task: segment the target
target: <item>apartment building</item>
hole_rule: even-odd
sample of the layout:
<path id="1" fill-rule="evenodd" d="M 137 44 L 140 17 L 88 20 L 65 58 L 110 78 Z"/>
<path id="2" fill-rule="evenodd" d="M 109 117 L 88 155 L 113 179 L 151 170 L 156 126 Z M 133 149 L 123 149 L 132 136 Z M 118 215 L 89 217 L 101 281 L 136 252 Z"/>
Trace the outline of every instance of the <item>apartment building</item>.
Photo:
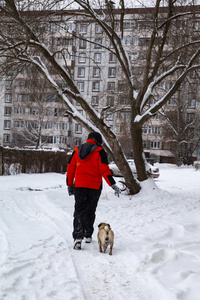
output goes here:
<path id="1" fill-rule="evenodd" d="M 41 36 L 43 42 L 52 52 L 56 52 L 56 57 L 64 67 L 68 69 L 81 92 L 90 104 L 99 112 L 106 106 L 110 107 L 106 112 L 106 121 L 123 143 L 123 138 L 126 137 L 127 155 L 132 156 L 128 141 L 130 121 L 130 109 L 127 99 L 127 90 L 121 68 L 114 54 L 108 51 L 111 45 L 102 29 L 98 24 L 79 15 L 69 17 L 69 11 L 58 13 L 50 20 L 40 24 Z M 87 133 L 84 128 L 70 117 L 56 95 L 50 90 L 46 90 L 43 102 L 44 109 L 42 125 L 36 124 L 39 116 L 37 101 L 33 99 L 30 83 L 30 75 L 26 72 L 21 72 L 14 79 L 8 78 L 1 82 L 1 93 L 0 97 L 1 109 L 0 129 L 1 135 L 1 145 L 7 146 L 24 145 L 29 145 L 27 135 L 21 134 L 24 130 L 29 131 L 41 127 L 41 143 L 43 147 L 71 148 L 83 142 L 87 138 Z M 147 43 L 150 41 L 150 30 L 152 26 L 150 15 L 150 9 L 129 9 L 124 20 L 124 45 L 135 73 L 135 85 L 139 87 L 143 69 Z M 167 126 L 166 121 L 163 114 L 156 114 L 143 128 L 144 150 L 158 161 L 162 157 L 173 156 L 171 145 L 163 134 L 163 126 Z M 169 112 L 179 99 L 184 99 L 183 103 L 191 103 L 187 106 L 186 117 L 191 120 L 200 112 L 199 99 L 199 90 L 195 74 L 188 84 L 187 92 L 180 90 L 167 104 L 165 110 Z M 198 34 L 198 29 L 200 25 L 200 21 L 196 20 L 192 28 L 192 34 Z M 166 82 L 160 86 L 159 94 L 170 86 L 171 82 Z M 86 114 L 81 108 L 73 99 L 73 103 L 81 114 Z M 54 78 L 61 86 L 66 84 L 58 78 Z M 168 43 L 168 48 L 172 48 L 173 44 Z M 149 105 L 153 102 L 157 100 L 152 98 Z M 196 132 L 194 127 L 194 135 L 198 135 L 198 131 Z M 115 10 L 116 19 L 119 11 Z M 29 100 L 33 103 L 30 108 Z M 116 21 L 116 30 L 119 25 Z M 183 26 L 182 23 L 176 26 Z"/>

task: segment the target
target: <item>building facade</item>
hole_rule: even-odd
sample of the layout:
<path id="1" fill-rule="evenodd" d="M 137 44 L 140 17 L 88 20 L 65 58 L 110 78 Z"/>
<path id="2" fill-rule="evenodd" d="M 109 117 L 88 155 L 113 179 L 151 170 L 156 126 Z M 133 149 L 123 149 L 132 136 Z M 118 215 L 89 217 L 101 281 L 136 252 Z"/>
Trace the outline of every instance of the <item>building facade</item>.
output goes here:
<path id="1" fill-rule="evenodd" d="M 44 44 L 55 54 L 56 58 L 71 74 L 79 89 L 92 107 L 99 112 L 105 107 L 110 107 L 106 111 L 105 119 L 124 145 L 127 156 L 132 156 L 129 136 L 130 118 L 130 109 L 127 99 L 127 91 L 121 68 L 114 54 L 107 50 L 112 48 L 110 42 L 98 24 L 79 15 L 69 17 L 69 11 L 55 14 L 54 18 L 46 22 L 40 24 L 41 38 Z M 57 147 L 66 149 L 71 148 L 84 142 L 88 134 L 83 127 L 70 117 L 59 99 L 51 89 L 39 87 L 36 89 L 32 75 L 28 72 L 22 71 L 14 78 L 8 77 L 1 80 L 0 109 L 0 144 L 6 146 L 35 146 L 38 142 L 39 146 L 50 148 Z M 135 73 L 135 85 L 139 87 L 146 54 L 146 49 L 150 39 L 152 23 L 149 9 L 130 9 L 124 18 L 124 45 Z M 166 117 L 164 113 L 157 113 L 143 128 L 144 149 L 148 156 L 154 157 L 159 162 L 161 157 L 173 157 L 172 144 L 162 128 L 167 126 Z M 178 99 L 182 99 L 182 103 L 188 103 L 184 117 L 191 121 L 195 119 L 200 110 L 199 99 L 200 92 L 197 82 L 197 78 L 194 73 L 194 77 L 191 76 L 187 91 L 182 92 L 181 88 L 165 106 L 165 113 L 170 111 L 177 107 Z M 163 91 L 169 88 L 172 83 L 166 81 L 159 87 L 158 94 L 161 95 Z M 196 20 L 191 29 L 190 33 L 197 34 L 200 26 L 200 20 Z M 77 106 L 78 111 L 86 117 L 85 113 L 73 99 L 73 105 Z M 194 135 L 199 136 L 197 123 L 194 123 Z M 54 78 L 61 86 L 67 84 L 58 78 Z M 37 94 L 43 94 L 42 101 L 37 100 Z M 173 44 L 169 42 L 168 49 L 173 48 Z M 156 99 L 152 98 L 149 104 L 150 106 Z M 176 26 L 185 26 L 185 24 L 180 24 Z M 116 23 L 116 31 L 119 24 Z M 196 156 L 194 148 L 192 152 Z M 117 9 L 115 13 L 117 18 Z"/>

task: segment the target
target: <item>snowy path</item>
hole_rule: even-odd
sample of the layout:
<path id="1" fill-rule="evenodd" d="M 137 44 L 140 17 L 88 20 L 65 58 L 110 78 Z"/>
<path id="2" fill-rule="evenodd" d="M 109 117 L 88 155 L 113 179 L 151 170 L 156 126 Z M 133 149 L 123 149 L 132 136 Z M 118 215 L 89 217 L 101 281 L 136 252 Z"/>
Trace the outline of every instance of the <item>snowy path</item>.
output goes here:
<path id="1" fill-rule="evenodd" d="M 0 300 L 68 300 L 72 299 L 95 300 L 121 300 L 125 299 L 136 300 L 176 300 L 200 300 L 198 288 L 200 277 L 200 222 L 199 218 L 200 208 L 200 172 L 194 173 L 193 169 L 169 170 L 163 169 L 163 177 L 156 181 L 160 189 L 156 189 L 152 182 L 146 182 L 146 190 L 139 195 L 131 197 L 123 195 L 118 199 L 113 195 L 113 191 L 105 185 L 98 207 L 92 244 L 84 244 L 81 251 L 72 250 L 72 233 L 73 197 L 68 197 L 64 181 L 64 175 L 56 174 L 40 174 L 0 177 L 0 268 Z M 96 235 L 98 223 L 108 221 L 115 233 L 115 242 L 112 255 L 99 253 Z M 188 176 L 194 176 L 192 181 L 188 184 Z M 177 182 L 173 182 L 173 178 L 180 178 Z"/>

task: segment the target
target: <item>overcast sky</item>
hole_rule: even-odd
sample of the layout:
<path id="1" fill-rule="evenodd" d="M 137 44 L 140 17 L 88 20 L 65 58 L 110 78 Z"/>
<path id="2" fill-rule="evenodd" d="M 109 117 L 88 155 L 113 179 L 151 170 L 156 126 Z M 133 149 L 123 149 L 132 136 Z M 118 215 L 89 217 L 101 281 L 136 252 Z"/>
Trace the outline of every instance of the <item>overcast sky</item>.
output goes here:
<path id="1" fill-rule="evenodd" d="M 41 9 L 51 2 L 52 4 L 52 8 L 55 9 L 60 9 L 62 8 L 67 10 L 68 9 L 76 9 L 80 6 L 73 2 L 75 1 L 73 0 L 60 0 L 56 2 L 55 0 L 43 0 L 43 2 L 35 2 L 34 0 L 33 4 L 32 9 Z M 156 2 L 156 0 L 124 0 L 125 4 L 125 7 L 132 7 L 130 8 L 139 7 L 154 7 Z M 180 3 L 182 5 L 192 5 L 190 4 L 200 5 L 200 0 L 177 0 L 176 4 Z M 89 1 L 93 7 L 99 7 L 100 5 L 103 6 L 105 2 L 105 0 L 89 0 Z M 16 2 L 21 9 L 28 9 L 24 6 L 26 5 L 26 1 L 21 1 L 17 0 L 20 2 Z M 159 6 L 163 6 L 167 5 L 168 1 L 169 0 L 161 0 L 161 5 Z M 115 8 L 118 8 L 120 0 L 112 0 L 115 4 Z M 41 7 L 39 4 L 37 3 L 41 3 Z M 30 3 L 29 5 L 29 10 L 30 8 Z"/>
<path id="2" fill-rule="evenodd" d="M 155 6 L 156 0 L 125 0 L 125 6 L 134 7 L 151 7 Z M 200 0 L 177 0 L 177 4 L 179 2 L 180 4 L 185 5 L 196 4 L 194 5 L 200 4 Z M 94 2 L 103 4 L 104 1 L 100 0 L 91 0 L 90 3 Z M 111 0 L 115 3 L 115 7 L 117 8 L 120 1 L 121 0 Z M 164 6 L 169 1 L 163 0 L 161 0 L 161 6 Z M 64 3 L 69 3 L 71 2 L 74 6 L 74 1 L 67 1 Z"/>

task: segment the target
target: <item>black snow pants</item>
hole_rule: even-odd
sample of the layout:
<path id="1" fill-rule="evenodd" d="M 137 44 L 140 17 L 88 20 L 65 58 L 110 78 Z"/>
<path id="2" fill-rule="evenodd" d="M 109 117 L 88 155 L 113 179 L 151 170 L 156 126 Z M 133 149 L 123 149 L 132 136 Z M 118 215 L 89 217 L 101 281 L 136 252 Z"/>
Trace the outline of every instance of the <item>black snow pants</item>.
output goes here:
<path id="1" fill-rule="evenodd" d="M 95 214 L 98 202 L 99 199 L 101 194 L 102 188 L 99 189 L 99 190 L 87 188 L 75 188 L 75 206 L 74 211 L 73 232 L 73 236 L 74 240 L 77 239 L 82 239 L 85 237 L 87 238 L 92 236 L 94 229 L 93 225 L 95 220 Z"/>

